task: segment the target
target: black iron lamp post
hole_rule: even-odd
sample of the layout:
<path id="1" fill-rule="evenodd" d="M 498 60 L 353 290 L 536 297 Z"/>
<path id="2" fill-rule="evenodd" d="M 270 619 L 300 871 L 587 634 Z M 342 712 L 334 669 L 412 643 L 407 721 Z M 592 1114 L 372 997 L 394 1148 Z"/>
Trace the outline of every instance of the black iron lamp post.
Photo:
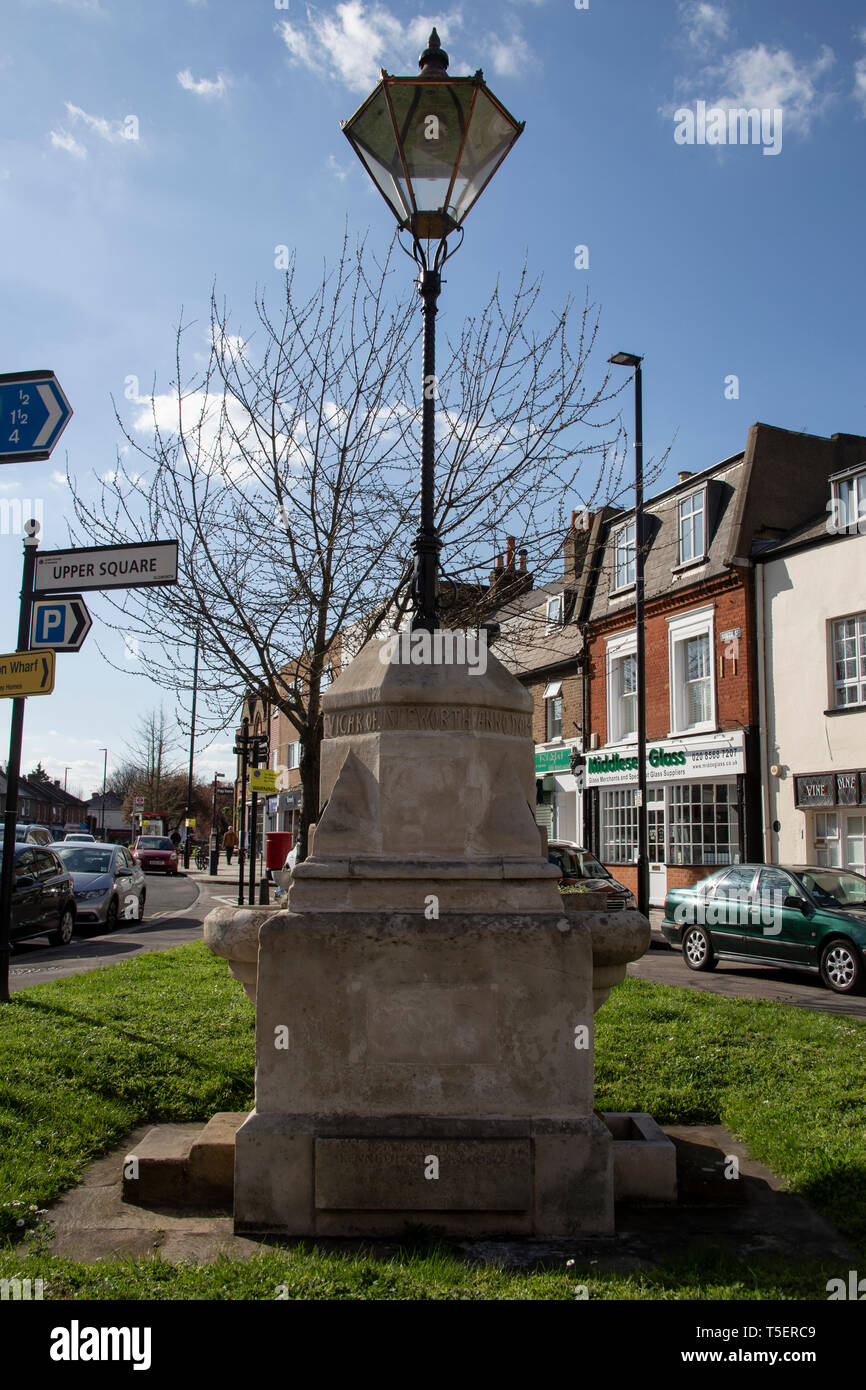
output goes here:
<path id="1" fill-rule="evenodd" d="M 472 77 L 450 78 L 447 73 L 449 59 L 434 28 L 420 60 L 418 77 L 394 77 L 382 70 L 380 83 L 342 129 L 395 216 L 400 228 L 411 235 L 411 254 L 419 267 L 418 286 L 424 320 L 420 521 L 414 545 L 413 629 L 435 630 L 439 624 L 437 613 L 437 575 L 440 544 L 435 522 L 435 321 L 443 263 L 461 242 L 449 247 L 447 238 L 458 231 L 462 242 L 463 221 L 525 127 L 516 121 L 487 88 L 480 70 Z"/>
<path id="2" fill-rule="evenodd" d="M 612 364 L 634 369 L 635 447 L 635 596 L 638 778 L 637 801 L 638 854 L 637 861 L 637 907 L 642 914 L 649 916 L 649 873 L 646 740 L 646 667 L 644 601 L 644 560 L 645 556 L 644 533 L 642 439 L 642 393 L 641 356 L 619 351 L 607 360 Z"/>

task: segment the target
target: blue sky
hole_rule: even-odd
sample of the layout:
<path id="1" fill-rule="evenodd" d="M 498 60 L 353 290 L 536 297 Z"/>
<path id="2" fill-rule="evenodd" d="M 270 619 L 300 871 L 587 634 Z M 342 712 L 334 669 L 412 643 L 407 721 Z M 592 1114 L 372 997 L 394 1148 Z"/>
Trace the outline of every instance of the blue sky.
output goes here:
<path id="1" fill-rule="evenodd" d="M 0 468 L 0 500 L 40 503 L 47 548 L 66 544 L 71 509 L 66 467 L 86 492 L 114 465 L 120 440 L 111 395 L 131 427 L 141 410 L 123 394 L 133 376 L 142 395 L 169 383 L 177 320 L 196 320 L 205 352 L 208 297 L 214 283 L 240 325 L 251 320 L 254 290 L 280 290 L 274 247 L 288 245 L 311 278 L 338 249 L 345 223 L 386 245 L 394 222 L 338 130 L 378 79 L 378 68 L 410 74 L 434 22 L 457 75 L 483 67 L 487 83 L 527 129 L 466 223 L 465 245 L 450 264 L 439 320 L 455 324 L 500 274 L 512 283 L 525 253 L 551 307 L 588 292 L 602 314 L 596 370 L 618 348 L 645 354 L 645 450 L 650 458 L 674 442 L 662 484 L 738 451 L 755 419 L 813 433 L 865 432 L 863 259 L 866 152 L 866 4 L 848 0 L 820 6 L 803 1 L 593 0 L 580 10 L 571 0 L 475 0 L 436 11 L 401 2 L 304 5 L 271 0 L 6 0 L 0 60 L 1 371 L 53 368 L 76 413 L 49 462 Z M 27 703 L 23 767 L 37 762 L 88 792 L 102 780 L 102 746 L 117 763 L 136 718 L 161 702 L 171 714 L 174 700 L 146 680 L 146 663 L 126 658 L 122 637 L 99 624 L 100 599 L 93 594 L 94 629 L 80 655 L 59 656 L 55 694 Z M 761 145 L 678 143 L 676 113 L 714 106 L 782 110 L 781 149 L 769 155 Z M 0 536 L 1 650 L 15 647 L 21 545 L 8 524 Z M 201 773 L 232 772 L 231 739 L 224 735 L 199 752 Z M 8 745 L 8 704 L 0 728 L 1 760 Z M 577 246 L 588 249 L 588 266 L 575 267 Z"/>

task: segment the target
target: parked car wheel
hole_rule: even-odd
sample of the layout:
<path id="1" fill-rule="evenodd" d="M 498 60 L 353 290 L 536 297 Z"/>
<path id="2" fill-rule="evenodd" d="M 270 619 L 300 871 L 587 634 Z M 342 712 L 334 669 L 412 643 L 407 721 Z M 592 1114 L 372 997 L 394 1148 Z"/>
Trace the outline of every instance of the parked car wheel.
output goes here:
<path id="1" fill-rule="evenodd" d="M 138 922 L 144 920 L 146 897 L 146 891 L 143 890 L 139 898 Z"/>
<path id="2" fill-rule="evenodd" d="M 116 928 L 118 921 L 118 903 L 116 898 L 112 898 L 106 913 L 106 920 L 105 925 L 106 931 L 111 932 Z"/>
<path id="3" fill-rule="evenodd" d="M 827 987 L 837 993 L 860 993 L 863 982 L 863 968 L 858 951 L 850 942 L 838 938 L 829 942 L 822 953 L 820 965 L 821 977 Z"/>
<path id="4" fill-rule="evenodd" d="M 683 958 L 687 966 L 694 971 L 709 971 L 715 969 L 717 962 L 708 933 L 700 925 L 693 925 L 688 928 L 683 936 L 682 945 Z"/>
<path id="5" fill-rule="evenodd" d="M 75 926 L 75 917 L 72 908 L 68 906 L 62 910 L 58 929 L 49 934 L 49 939 L 52 945 L 68 945 L 72 938 Z"/>

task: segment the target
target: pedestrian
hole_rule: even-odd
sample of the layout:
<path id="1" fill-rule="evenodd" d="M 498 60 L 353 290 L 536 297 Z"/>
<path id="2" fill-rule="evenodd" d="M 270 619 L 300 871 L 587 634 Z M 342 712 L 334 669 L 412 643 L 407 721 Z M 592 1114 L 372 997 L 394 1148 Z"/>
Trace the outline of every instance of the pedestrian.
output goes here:
<path id="1" fill-rule="evenodd" d="M 226 859 L 227 865 L 231 866 L 232 855 L 238 842 L 238 838 L 233 828 L 229 827 L 224 834 L 222 842 L 222 846 L 226 853 Z"/>
<path id="2" fill-rule="evenodd" d="M 181 835 L 176 827 L 171 833 L 169 837 L 176 851 L 181 843 Z"/>

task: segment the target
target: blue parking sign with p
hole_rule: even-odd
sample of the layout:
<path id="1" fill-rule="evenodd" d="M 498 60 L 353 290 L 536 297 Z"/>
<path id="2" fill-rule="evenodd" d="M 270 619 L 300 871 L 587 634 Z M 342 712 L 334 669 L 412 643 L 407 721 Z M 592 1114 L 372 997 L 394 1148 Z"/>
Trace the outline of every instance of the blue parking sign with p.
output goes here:
<path id="1" fill-rule="evenodd" d="M 34 616 L 34 641 L 40 645 L 50 646 L 54 643 L 63 644 L 66 625 L 67 607 L 63 602 L 55 605 L 40 605 Z"/>
<path id="2" fill-rule="evenodd" d="M 76 652 L 80 649 L 92 624 L 92 620 L 81 595 L 61 596 L 35 599 L 33 603 L 31 625 L 31 649 L 52 649 L 56 651 Z"/>

